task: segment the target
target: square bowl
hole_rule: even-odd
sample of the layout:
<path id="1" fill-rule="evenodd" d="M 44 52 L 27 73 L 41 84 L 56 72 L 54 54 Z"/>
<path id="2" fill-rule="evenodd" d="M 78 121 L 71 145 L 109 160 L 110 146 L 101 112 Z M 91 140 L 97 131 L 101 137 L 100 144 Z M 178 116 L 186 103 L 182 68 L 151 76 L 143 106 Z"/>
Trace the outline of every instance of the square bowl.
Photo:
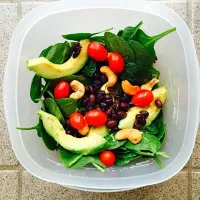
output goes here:
<path id="1" fill-rule="evenodd" d="M 4 89 L 4 108 L 13 150 L 21 163 L 30 173 L 43 180 L 60 184 L 65 186 L 82 188 L 90 190 L 116 190 L 125 190 L 137 188 L 162 182 L 176 175 L 184 166 L 188 160 L 192 152 L 194 146 L 199 120 L 199 73 L 198 62 L 191 34 L 187 26 L 179 16 L 175 12 L 156 2 L 147 2 L 143 0 L 127 0 L 125 5 L 124 1 L 104 0 L 98 1 L 86 0 L 83 2 L 80 0 L 68 1 L 63 1 L 46 4 L 35 9 L 26 15 L 18 25 L 13 35 L 10 47 L 7 65 L 5 72 Z M 33 130 L 29 133 L 16 130 L 16 126 L 23 126 L 27 127 L 32 126 L 37 123 L 36 109 L 40 109 L 40 105 L 32 103 L 29 97 L 29 90 L 33 74 L 27 70 L 26 60 L 37 57 L 41 50 L 54 43 L 63 41 L 61 35 L 65 33 L 82 32 L 93 32 L 114 26 L 114 32 L 129 25 L 135 25 L 140 21 L 144 22 L 143 28 L 149 35 L 155 35 L 173 27 L 177 27 L 177 31 L 161 40 L 156 44 L 156 51 L 159 59 L 155 66 L 161 73 L 161 84 L 165 84 L 168 88 L 169 96 L 164 109 L 164 120 L 167 125 L 167 139 L 163 149 L 171 157 L 163 161 L 165 168 L 161 169 L 150 159 L 132 163 L 124 167 L 116 167 L 108 168 L 104 174 L 93 168 L 88 167 L 81 169 L 67 169 L 60 163 L 58 152 L 52 152 L 46 149 L 40 138 L 39 139 Z"/>

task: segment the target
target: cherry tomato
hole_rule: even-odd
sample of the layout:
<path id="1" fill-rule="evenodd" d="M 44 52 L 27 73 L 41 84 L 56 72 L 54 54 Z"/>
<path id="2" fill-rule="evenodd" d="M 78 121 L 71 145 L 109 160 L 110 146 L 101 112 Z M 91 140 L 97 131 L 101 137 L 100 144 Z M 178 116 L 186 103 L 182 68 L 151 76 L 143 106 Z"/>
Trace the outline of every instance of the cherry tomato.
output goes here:
<path id="1" fill-rule="evenodd" d="M 90 125 L 96 127 L 105 125 L 105 124 L 107 121 L 107 116 L 103 111 L 95 109 L 96 110 L 90 110 L 90 111 L 86 113 L 85 118 L 86 121 L 88 125 Z"/>
<path id="2" fill-rule="evenodd" d="M 97 61 L 103 61 L 107 60 L 108 53 L 104 46 L 101 43 L 97 42 L 91 42 L 88 46 L 88 55 L 93 59 Z"/>
<path id="3" fill-rule="evenodd" d="M 70 125 L 74 128 L 78 130 L 80 130 L 84 128 L 86 123 L 85 124 L 85 120 L 83 116 L 79 113 L 75 112 L 76 113 L 71 114 L 69 119 Z"/>
<path id="4" fill-rule="evenodd" d="M 111 70 L 115 73 L 120 73 L 124 70 L 125 64 L 123 57 L 119 54 L 117 53 L 111 53 L 108 58 L 109 66 Z"/>
<path id="5" fill-rule="evenodd" d="M 115 162 L 116 158 L 115 154 L 111 151 L 105 150 L 107 151 L 103 151 L 100 155 L 100 161 L 106 165 L 107 166 L 112 166 Z"/>
<path id="6" fill-rule="evenodd" d="M 69 96 L 70 88 L 69 84 L 65 81 L 60 81 L 62 82 L 59 82 L 56 86 L 54 90 L 54 95 L 55 99 L 67 98 Z"/>
<path id="7" fill-rule="evenodd" d="M 139 91 L 134 95 L 132 99 L 132 103 L 137 106 L 142 107 L 148 106 L 153 100 L 154 97 L 152 92 L 148 90 L 141 90 Z"/>

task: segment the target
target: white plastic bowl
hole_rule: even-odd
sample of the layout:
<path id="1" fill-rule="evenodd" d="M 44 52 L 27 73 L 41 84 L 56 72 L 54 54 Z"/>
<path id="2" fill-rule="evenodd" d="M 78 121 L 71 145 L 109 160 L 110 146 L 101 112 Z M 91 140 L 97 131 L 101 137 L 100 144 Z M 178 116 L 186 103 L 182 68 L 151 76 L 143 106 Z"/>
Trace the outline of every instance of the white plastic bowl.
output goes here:
<path id="1" fill-rule="evenodd" d="M 132 189 L 162 182 L 174 176 L 184 167 L 190 156 L 194 146 L 198 124 L 199 110 L 199 74 L 198 63 L 193 41 L 190 31 L 184 22 L 175 12 L 156 2 L 145 1 L 141 0 L 136 1 L 132 0 L 121 1 L 109 0 L 94 1 L 92 0 L 74 0 L 47 4 L 35 9 L 26 15 L 18 25 L 13 35 L 10 47 L 7 65 L 5 73 L 4 96 L 5 111 L 8 127 L 13 149 L 17 157 L 23 166 L 30 172 L 38 178 L 63 185 L 91 191 L 115 191 Z M 28 127 L 36 124 L 38 118 L 34 112 L 41 107 L 40 105 L 32 103 L 29 97 L 29 90 L 33 73 L 27 70 L 26 64 L 26 60 L 37 57 L 41 50 L 52 44 L 63 41 L 61 35 L 65 33 L 82 32 L 94 32 L 111 27 L 115 27 L 114 32 L 128 25 L 136 25 L 141 19 L 144 23 L 143 28 L 149 35 L 154 35 L 173 27 L 177 27 L 177 32 L 171 34 L 159 41 L 156 47 L 157 55 L 159 59 L 156 66 L 161 72 L 161 84 L 166 84 L 169 91 L 169 96 L 164 109 L 164 118 L 167 125 L 167 139 L 163 149 L 171 157 L 163 161 L 165 168 L 161 169 L 151 160 L 142 161 L 131 164 L 125 167 L 116 167 L 108 168 L 104 174 L 90 167 L 75 170 L 71 169 L 67 169 L 60 163 L 58 153 L 54 152 L 48 151 L 41 140 L 34 131 L 30 132 L 22 132 L 15 129 L 18 126 Z"/>

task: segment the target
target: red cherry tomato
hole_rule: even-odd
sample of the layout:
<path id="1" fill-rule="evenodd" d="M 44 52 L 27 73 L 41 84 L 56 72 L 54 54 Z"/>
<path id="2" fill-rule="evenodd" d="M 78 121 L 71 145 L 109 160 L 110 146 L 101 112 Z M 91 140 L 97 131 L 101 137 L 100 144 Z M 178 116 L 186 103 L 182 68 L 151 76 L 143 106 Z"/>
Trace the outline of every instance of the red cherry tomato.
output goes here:
<path id="1" fill-rule="evenodd" d="M 59 82 L 56 86 L 54 90 L 54 95 L 55 99 L 67 98 L 69 96 L 70 88 L 69 84 L 65 81 L 60 81 L 62 82 Z"/>
<path id="2" fill-rule="evenodd" d="M 125 64 L 123 57 L 119 54 L 117 53 L 111 53 L 108 58 L 109 66 L 111 70 L 115 73 L 120 73 L 124 70 Z"/>
<path id="3" fill-rule="evenodd" d="M 103 111 L 99 110 L 95 109 L 97 110 L 90 110 L 90 111 L 86 113 L 85 118 L 86 121 L 88 125 L 90 125 L 96 127 L 105 125 L 105 124 L 107 121 L 107 116 Z"/>
<path id="4" fill-rule="evenodd" d="M 79 113 L 75 112 L 76 113 L 71 114 L 69 119 L 70 125 L 74 128 L 79 130 L 83 129 L 86 123 L 85 124 L 85 120 L 83 116 Z"/>
<path id="5" fill-rule="evenodd" d="M 107 151 L 103 151 L 100 155 L 100 161 L 106 165 L 107 166 L 112 166 L 115 162 L 116 158 L 115 154 L 111 151 L 105 150 Z"/>
<path id="6" fill-rule="evenodd" d="M 103 61 L 107 60 L 108 53 L 104 46 L 101 43 L 97 42 L 91 42 L 88 46 L 88 55 L 93 59 L 97 61 Z"/>
<path id="7" fill-rule="evenodd" d="M 150 104 L 153 100 L 154 97 L 152 92 L 148 90 L 141 90 L 139 91 L 133 96 L 132 101 L 133 104 L 140 107 L 144 107 L 150 105 Z"/>

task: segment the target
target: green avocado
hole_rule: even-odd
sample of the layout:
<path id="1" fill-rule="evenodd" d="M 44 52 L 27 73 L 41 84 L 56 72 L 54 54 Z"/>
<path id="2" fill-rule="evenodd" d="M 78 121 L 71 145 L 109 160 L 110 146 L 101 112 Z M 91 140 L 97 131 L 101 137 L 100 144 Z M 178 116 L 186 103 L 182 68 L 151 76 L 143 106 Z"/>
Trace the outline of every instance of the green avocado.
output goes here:
<path id="1" fill-rule="evenodd" d="M 127 113 L 127 117 L 121 120 L 120 121 L 118 127 L 120 129 L 124 129 L 133 128 L 133 123 L 134 125 L 136 115 L 139 114 L 140 111 L 145 110 L 149 113 L 149 115 L 146 120 L 146 124 L 145 127 L 149 126 L 154 119 L 156 118 L 159 113 L 161 109 L 156 106 L 155 104 L 155 100 L 158 99 L 164 104 L 165 100 L 166 102 L 167 94 L 167 90 L 165 86 L 162 86 L 152 91 L 154 96 L 154 99 L 150 105 L 146 107 L 138 107 L 136 106 L 130 109 Z"/>
<path id="2" fill-rule="evenodd" d="M 107 127 L 105 126 L 102 126 L 98 127 L 91 127 L 89 131 L 88 135 L 95 134 L 97 134 L 101 136 L 102 137 L 104 137 L 108 135 L 109 133 L 109 131 Z"/>
<path id="3" fill-rule="evenodd" d="M 99 135 L 94 133 L 82 138 L 77 138 L 70 135 L 67 135 L 63 127 L 59 121 L 56 117 L 41 110 L 37 112 L 43 123 L 43 125 L 47 133 L 58 143 L 65 149 L 75 153 L 87 155 L 90 154 L 94 154 L 102 151 L 106 148 L 107 144 L 107 142 L 104 138 Z"/>
<path id="4" fill-rule="evenodd" d="M 81 41 L 80 42 L 81 47 L 82 45 L 81 51 L 77 58 L 75 58 L 71 57 L 68 61 L 62 64 L 55 64 L 46 59 L 47 58 L 42 57 L 34 59 L 28 60 L 28 69 L 31 71 L 33 71 L 38 75 L 47 79 L 54 79 L 63 77 L 71 75 L 76 73 L 83 68 L 83 67 L 86 63 L 88 59 L 87 48 L 90 42 L 90 40 L 86 39 Z"/>

